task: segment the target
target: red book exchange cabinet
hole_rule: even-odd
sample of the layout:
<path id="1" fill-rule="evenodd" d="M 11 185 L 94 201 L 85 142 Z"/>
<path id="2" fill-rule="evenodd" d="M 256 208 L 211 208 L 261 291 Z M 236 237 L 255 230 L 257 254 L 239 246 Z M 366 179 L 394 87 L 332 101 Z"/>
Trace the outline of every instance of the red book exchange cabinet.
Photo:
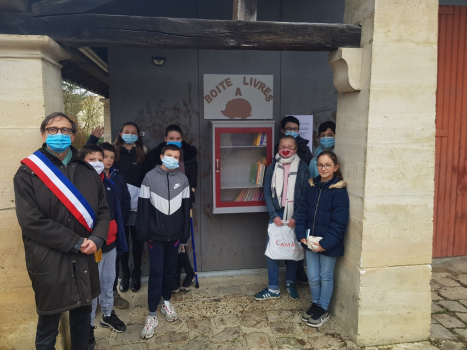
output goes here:
<path id="1" fill-rule="evenodd" d="M 271 165 L 274 148 L 274 121 L 261 121 L 212 121 L 213 167 L 213 214 L 229 213 L 260 212 L 267 211 L 264 199 L 264 177 L 267 166 Z"/>

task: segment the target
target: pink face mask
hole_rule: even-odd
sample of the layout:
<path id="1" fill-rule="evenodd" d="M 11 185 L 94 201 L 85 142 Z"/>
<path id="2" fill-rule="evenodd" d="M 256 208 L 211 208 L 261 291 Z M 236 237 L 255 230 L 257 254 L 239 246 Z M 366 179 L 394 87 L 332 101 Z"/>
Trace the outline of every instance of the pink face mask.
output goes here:
<path id="1" fill-rule="evenodd" d="M 293 149 L 287 148 L 283 148 L 279 150 L 279 154 L 284 158 L 288 158 L 294 154 L 295 152 L 295 150 Z"/>

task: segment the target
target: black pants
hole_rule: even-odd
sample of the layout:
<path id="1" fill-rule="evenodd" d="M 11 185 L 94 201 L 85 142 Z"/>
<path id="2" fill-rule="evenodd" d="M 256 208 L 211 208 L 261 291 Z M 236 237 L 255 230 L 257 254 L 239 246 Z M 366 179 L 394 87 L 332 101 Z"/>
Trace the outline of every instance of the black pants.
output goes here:
<path id="1" fill-rule="evenodd" d="M 137 231 L 135 226 L 130 226 L 126 225 L 125 228 L 125 233 L 128 243 L 131 234 L 132 246 L 133 262 L 134 268 L 131 274 L 141 276 L 141 264 L 143 248 L 143 243 L 137 239 Z M 130 274 L 129 265 L 129 253 L 123 253 L 120 260 L 122 268 L 122 272 L 125 274 Z M 117 279 L 119 272 L 117 269 Z"/>
<path id="2" fill-rule="evenodd" d="M 193 268 L 189 259 L 188 253 L 185 251 L 186 252 L 181 252 L 178 254 L 177 261 L 177 269 L 176 274 L 178 279 L 180 279 L 180 276 L 183 268 L 187 274 L 194 274 L 194 272 Z"/>
<path id="3" fill-rule="evenodd" d="M 92 305 L 84 306 L 69 311 L 69 315 L 71 339 L 71 346 L 72 350 L 86 350 L 88 345 L 90 333 L 90 324 Z M 59 332 L 58 330 L 61 313 L 51 315 L 39 315 L 36 336 L 36 350 L 54 350 L 55 348 L 56 338 Z"/>
<path id="4" fill-rule="evenodd" d="M 157 242 L 159 241 L 148 242 L 148 248 L 150 264 L 148 287 L 148 304 L 150 312 L 155 312 L 157 309 L 162 295 L 165 300 L 169 301 L 171 298 L 176 271 L 178 246 L 175 240 L 171 241 Z"/>

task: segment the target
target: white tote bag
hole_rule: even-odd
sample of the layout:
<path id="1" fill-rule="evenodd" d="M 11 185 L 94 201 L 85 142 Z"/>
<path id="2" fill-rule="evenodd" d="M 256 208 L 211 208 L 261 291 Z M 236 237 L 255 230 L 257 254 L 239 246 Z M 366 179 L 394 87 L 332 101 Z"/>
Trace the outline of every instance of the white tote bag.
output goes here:
<path id="1" fill-rule="evenodd" d="M 295 229 L 287 226 L 287 222 L 283 221 L 283 226 L 278 226 L 273 223 L 269 224 L 268 231 L 269 241 L 266 248 L 265 255 L 274 260 L 292 260 L 299 261 L 304 259 L 304 251 L 300 243 L 296 240 Z"/>

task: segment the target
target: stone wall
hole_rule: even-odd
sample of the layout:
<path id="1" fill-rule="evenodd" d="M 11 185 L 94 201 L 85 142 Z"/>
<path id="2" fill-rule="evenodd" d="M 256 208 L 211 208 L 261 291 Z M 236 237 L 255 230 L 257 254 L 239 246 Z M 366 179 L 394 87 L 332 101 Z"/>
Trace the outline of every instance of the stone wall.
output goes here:
<path id="1" fill-rule="evenodd" d="M 2 156 L 0 178 L 0 240 L 2 244 L 0 251 L 0 343 L 2 348 L 30 349 L 34 347 L 35 329 L 37 318 L 33 293 L 26 269 L 21 231 L 16 218 L 13 187 L 13 177 L 20 165 L 19 161 L 41 146 L 41 139 L 39 127 L 43 118 L 52 112 L 64 110 L 61 88 L 61 66 L 56 62 L 69 57 L 67 53 L 48 37 L 34 36 L 0 35 L 0 121 L 0 148 Z"/>
<path id="2" fill-rule="evenodd" d="M 429 338 L 430 314 L 430 291 L 434 181 L 435 147 L 435 97 L 437 81 L 437 32 L 438 0 L 405 1 L 401 0 L 346 0 L 345 23 L 362 25 L 362 55 L 361 92 L 340 93 L 338 97 L 336 151 L 342 162 L 343 176 L 347 180 L 350 200 L 350 223 L 345 243 L 347 252 L 337 265 L 336 286 L 332 312 L 359 344 L 366 345 L 416 341 Z"/>

